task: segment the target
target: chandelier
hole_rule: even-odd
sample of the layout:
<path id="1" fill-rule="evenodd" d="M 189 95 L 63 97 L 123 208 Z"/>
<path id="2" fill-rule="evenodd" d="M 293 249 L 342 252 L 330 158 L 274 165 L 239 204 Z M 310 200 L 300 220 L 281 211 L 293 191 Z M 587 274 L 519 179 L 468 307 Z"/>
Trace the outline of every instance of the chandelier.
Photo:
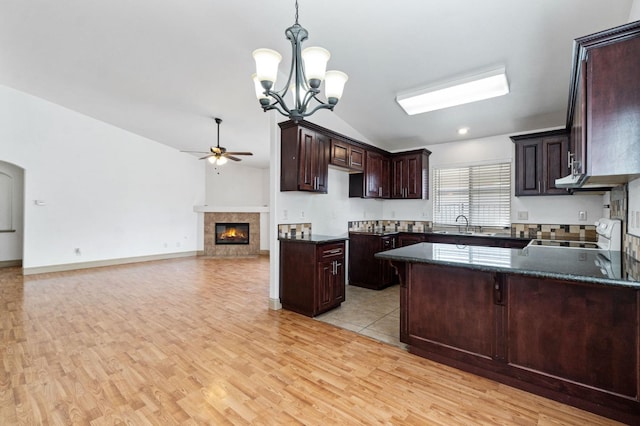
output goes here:
<path id="1" fill-rule="evenodd" d="M 264 111 L 273 109 L 297 123 L 320 109 L 333 110 L 342 95 L 344 87 L 348 77 L 345 73 L 336 70 L 326 71 L 326 66 L 331 54 L 326 49 L 319 47 L 309 47 L 302 50 L 302 42 L 308 38 L 308 31 L 298 24 L 298 0 L 295 1 L 295 24 L 285 30 L 285 34 L 292 44 L 292 60 L 288 80 L 281 90 L 275 90 L 275 84 L 279 66 L 282 56 L 274 50 L 263 48 L 255 50 L 253 54 L 256 64 L 256 73 L 253 77 L 256 95 Z M 327 100 L 324 102 L 318 98 L 322 81 L 324 81 L 325 96 Z M 285 97 L 290 90 L 293 96 L 292 109 L 286 104 Z M 309 105 L 312 99 L 318 102 L 312 110 Z"/>

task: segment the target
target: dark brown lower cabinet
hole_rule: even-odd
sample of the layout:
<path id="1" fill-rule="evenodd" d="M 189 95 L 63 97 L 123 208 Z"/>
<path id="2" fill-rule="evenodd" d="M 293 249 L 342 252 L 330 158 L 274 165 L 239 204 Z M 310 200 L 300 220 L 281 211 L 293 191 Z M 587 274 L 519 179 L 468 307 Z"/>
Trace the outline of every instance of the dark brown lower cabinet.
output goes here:
<path id="1" fill-rule="evenodd" d="M 388 261 L 374 258 L 375 253 L 395 248 L 397 243 L 395 235 L 389 235 L 385 236 L 373 234 L 369 234 L 349 233 L 349 284 L 355 286 L 378 290 L 397 283 L 398 281 L 394 270 Z"/>
<path id="2" fill-rule="evenodd" d="M 283 308 L 312 317 L 339 306 L 345 299 L 345 242 L 311 243 L 294 242 L 282 240 L 280 244 L 280 300 Z"/>
<path id="3" fill-rule="evenodd" d="M 394 262 L 401 280 L 401 341 L 407 343 L 412 353 L 630 424 L 640 424 L 640 345 L 640 290 L 629 287 L 568 281 L 431 264 Z"/>

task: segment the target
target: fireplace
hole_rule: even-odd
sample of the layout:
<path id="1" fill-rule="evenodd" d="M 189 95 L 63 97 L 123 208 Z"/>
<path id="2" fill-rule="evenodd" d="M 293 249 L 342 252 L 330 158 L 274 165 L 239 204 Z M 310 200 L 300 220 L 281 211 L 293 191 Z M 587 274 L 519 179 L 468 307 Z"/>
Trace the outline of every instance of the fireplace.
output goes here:
<path id="1" fill-rule="evenodd" d="M 245 222 L 246 223 L 215 223 L 215 245 L 248 245 L 250 241 L 249 223 Z"/>
<path id="2" fill-rule="evenodd" d="M 232 257 L 255 256 L 260 254 L 260 243 L 261 239 L 260 232 L 261 214 L 254 212 L 205 212 L 204 223 L 204 255 L 215 257 Z M 226 225 L 241 224 L 248 224 L 249 244 L 228 244 L 229 241 L 221 243 L 217 242 L 217 226 L 222 224 Z"/>

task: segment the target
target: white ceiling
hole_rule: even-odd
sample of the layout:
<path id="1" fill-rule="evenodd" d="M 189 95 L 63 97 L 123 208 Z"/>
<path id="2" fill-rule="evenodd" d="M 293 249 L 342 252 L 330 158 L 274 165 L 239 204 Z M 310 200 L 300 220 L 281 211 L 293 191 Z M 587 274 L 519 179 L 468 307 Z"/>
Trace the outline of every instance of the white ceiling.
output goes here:
<path id="1" fill-rule="evenodd" d="M 310 32 L 305 46 L 320 45 L 332 51 L 329 68 L 343 70 L 350 78 L 334 113 L 373 142 L 392 151 L 461 139 L 456 130 L 463 125 L 471 128 L 467 139 L 564 125 L 574 38 L 626 23 L 633 0 L 411 0 L 391 1 L 369 0 L 300 0 L 300 24 Z M 242 163 L 263 168 L 268 165 L 268 117 L 258 105 L 250 78 L 255 69 L 251 53 L 256 47 L 274 48 L 283 54 L 282 72 L 288 67 L 290 47 L 283 30 L 294 23 L 294 0 L 188 0 L 1 0 L 0 5 L 0 84 L 12 87 L 181 150 L 205 150 L 216 142 L 214 116 L 222 117 L 221 144 L 231 150 L 251 150 L 256 154 Z M 396 93 L 497 65 L 506 66 L 512 92 L 508 96 L 414 116 L 407 116 L 395 102 Z M 324 110 L 315 114 L 333 114 Z"/>

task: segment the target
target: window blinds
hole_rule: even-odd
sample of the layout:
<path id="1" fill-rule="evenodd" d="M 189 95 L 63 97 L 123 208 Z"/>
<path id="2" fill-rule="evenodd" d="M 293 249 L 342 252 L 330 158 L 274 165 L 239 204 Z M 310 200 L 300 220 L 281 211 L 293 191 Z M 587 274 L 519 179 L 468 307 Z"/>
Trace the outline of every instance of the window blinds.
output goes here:
<path id="1" fill-rule="evenodd" d="M 471 166 L 467 167 L 434 169 L 434 196 L 433 211 L 434 223 L 454 225 L 458 215 L 465 215 L 469 221 L 469 225 L 478 226 L 510 227 L 511 177 L 511 163 L 500 163 L 499 164 Z M 464 223 L 461 218 L 457 224 Z"/>

